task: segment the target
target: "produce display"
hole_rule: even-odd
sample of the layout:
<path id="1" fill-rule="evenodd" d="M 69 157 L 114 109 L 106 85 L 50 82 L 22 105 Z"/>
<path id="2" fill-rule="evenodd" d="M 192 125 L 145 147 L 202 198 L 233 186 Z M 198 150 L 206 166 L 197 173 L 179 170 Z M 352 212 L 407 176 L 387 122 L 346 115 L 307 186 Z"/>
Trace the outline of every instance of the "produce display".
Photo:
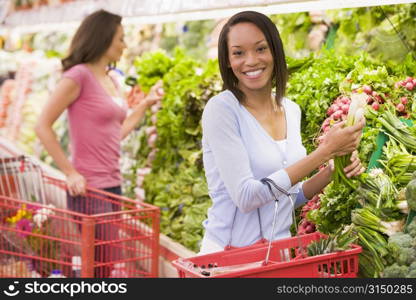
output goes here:
<path id="1" fill-rule="evenodd" d="M 145 193 L 145 201 L 161 207 L 161 231 L 165 234 L 192 250 L 197 251 L 203 233 L 202 222 L 206 217 L 207 210 L 211 204 L 203 171 L 201 145 L 202 133 L 200 123 L 203 108 L 208 99 L 221 90 L 218 67 L 217 62 L 213 61 L 203 64 L 187 56 L 178 49 L 172 59 L 161 51 L 144 55 L 136 61 L 138 83 L 145 93 L 157 80 L 162 79 L 164 83 L 165 96 L 157 113 L 150 111 L 141 127 L 129 139 L 124 145 L 123 172 L 126 179 L 124 189 L 128 196 L 135 198 L 136 194 L 142 192 L 136 189 L 136 182 L 142 183 Z M 145 175 L 148 171 L 151 165 L 151 172 Z"/>
<path id="2" fill-rule="evenodd" d="M 41 145 L 33 129 L 36 121 L 41 112 L 43 106 L 49 98 L 50 92 L 55 86 L 60 77 L 60 61 L 56 58 L 48 58 L 44 52 L 40 51 L 29 53 L 20 52 L 13 57 L 15 61 L 14 66 L 16 73 L 14 80 L 9 79 L 0 87 L 0 102 L 1 106 L 0 113 L 0 132 L 2 136 L 12 141 L 27 154 L 34 155 L 41 158 L 48 163 L 52 163 L 52 159 L 46 152 Z M 67 151 L 68 139 L 65 118 L 63 115 L 53 126 L 66 152 Z"/>

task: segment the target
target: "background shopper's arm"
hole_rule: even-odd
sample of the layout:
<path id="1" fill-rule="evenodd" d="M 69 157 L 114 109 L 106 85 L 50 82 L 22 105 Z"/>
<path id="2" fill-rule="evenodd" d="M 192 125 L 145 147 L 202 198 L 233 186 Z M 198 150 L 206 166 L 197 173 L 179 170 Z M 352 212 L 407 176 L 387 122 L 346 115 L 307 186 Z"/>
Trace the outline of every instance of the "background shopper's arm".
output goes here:
<path id="1" fill-rule="evenodd" d="M 73 80 L 68 78 L 64 78 L 58 83 L 57 87 L 46 104 L 36 124 L 35 131 L 40 140 L 48 152 L 52 157 L 62 172 L 67 176 L 68 182 L 68 186 L 70 194 L 81 194 L 85 192 L 85 180 L 75 169 L 67 158 L 62 148 L 52 127 L 54 123 L 69 105 L 76 100 L 80 92 L 80 86 Z"/>
<path id="2" fill-rule="evenodd" d="M 163 82 L 159 81 L 152 87 L 147 95 L 141 100 L 139 102 L 134 108 L 132 112 L 125 120 L 122 125 L 122 139 L 128 136 L 131 131 L 134 130 L 138 123 L 144 118 L 146 110 L 151 106 L 162 100 L 164 94 L 162 88 Z"/>

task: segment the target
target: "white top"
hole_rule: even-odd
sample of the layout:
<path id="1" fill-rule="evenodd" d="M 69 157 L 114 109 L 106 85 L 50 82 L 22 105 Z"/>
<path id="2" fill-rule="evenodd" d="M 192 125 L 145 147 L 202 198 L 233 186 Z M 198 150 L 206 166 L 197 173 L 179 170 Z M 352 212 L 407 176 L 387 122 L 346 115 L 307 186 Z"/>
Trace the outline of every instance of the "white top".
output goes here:
<path id="1" fill-rule="evenodd" d="M 282 102 L 286 115 L 287 140 L 283 141 L 275 141 L 247 109 L 242 105 L 230 91 L 226 90 L 210 99 L 204 109 L 202 120 L 203 135 L 202 142 L 204 167 L 211 199 L 213 203 L 208 212 L 208 219 L 203 222 L 208 238 L 224 247 L 232 240 L 230 245 L 239 247 L 252 244 L 260 239 L 260 228 L 257 208 L 259 208 L 264 237 L 270 239 L 274 209 L 274 199 L 267 187 L 260 180 L 265 177 L 272 179 L 276 184 L 284 189 L 298 194 L 296 200 L 296 206 L 306 202 L 300 183 L 293 186 L 287 173 L 284 169 L 306 156 L 306 150 L 302 144 L 300 132 L 301 114 L 299 106 L 285 97 Z M 281 193 L 276 191 L 279 201 L 279 210 L 274 239 L 289 237 L 290 233 L 292 205 L 289 199 Z"/>
<path id="2" fill-rule="evenodd" d="M 286 151 L 287 146 L 286 148 L 287 140 L 285 139 L 283 140 L 275 140 L 275 142 L 279 148 L 282 153 L 285 153 Z"/>

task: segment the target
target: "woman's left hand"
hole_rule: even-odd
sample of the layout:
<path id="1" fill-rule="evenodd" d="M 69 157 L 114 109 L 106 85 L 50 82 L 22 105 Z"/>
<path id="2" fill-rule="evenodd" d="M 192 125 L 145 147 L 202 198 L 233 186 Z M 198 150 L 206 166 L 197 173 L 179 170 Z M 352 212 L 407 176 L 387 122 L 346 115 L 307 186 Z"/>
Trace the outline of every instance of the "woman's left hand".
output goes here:
<path id="1" fill-rule="evenodd" d="M 162 99 L 164 95 L 163 86 L 163 81 L 161 80 L 159 80 L 156 84 L 152 86 L 149 92 L 143 100 L 146 106 L 149 107 L 153 105 L 158 103 Z"/>
<path id="2" fill-rule="evenodd" d="M 347 177 L 349 178 L 354 176 L 358 176 L 364 172 L 365 172 L 365 168 L 362 165 L 360 160 L 358 156 L 358 152 L 356 150 L 352 152 L 351 157 L 351 164 L 344 168 L 344 171 Z"/>
<path id="3" fill-rule="evenodd" d="M 358 156 L 358 152 L 356 150 L 352 152 L 351 157 L 351 161 L 352 163 L 344 168 L 344 172 L 348 178 L 355 176 L 357 176 L 365 172 L 365 168 L 362 165 L 360 160 Z M 333 158 L 328 163 L 331 173 L 335 170 Z"/>
<path id="4" fill-rule="evenodd" d="M 351 157 L 351 164 L 347 166 L 344 168 L 344 172 L 348 178 L 355 176 L 357 176 L 365 172 L 365 168 L 362 165 L 360 160 L 358 156 L 358 152 L 356 150 L 352 152 Z"/>

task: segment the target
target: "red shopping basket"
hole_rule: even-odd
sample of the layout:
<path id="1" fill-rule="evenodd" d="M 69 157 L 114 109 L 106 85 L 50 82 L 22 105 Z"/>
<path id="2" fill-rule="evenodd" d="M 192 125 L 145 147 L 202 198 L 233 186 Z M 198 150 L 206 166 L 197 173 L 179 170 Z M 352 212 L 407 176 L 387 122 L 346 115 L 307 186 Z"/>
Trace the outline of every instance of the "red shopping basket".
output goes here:
<path id="1" fill-rule="evenodd" d="M 268 250 L 268 244 L 255 245 L 188 258 L 179 258 L 171 263 L 178 269 L 179 277 L 208 278 L 229 278 L 244 277 L 277 278 L 281 277 L 286 278 L 300 277 L 317 278 L 356 278 L 358 271 L 358 255 L 362 250 L 360 246 L 352 244 L 348 250 L 309 257 L 301 257 L 297 255 L 300 251 L 299 246 L 300 244 L 306 247 L 312 242 L 324 238 L 328 236 L 318 232 L 309 234 L 288 238 L 272 242 L 268 263 L 265 266 L 264 259 Z"/>
<path id="2" fill-rule="evenodd" d="M 8 159 L 7 164 L 14 172 L 2 172 L 8 183 L 2 187 L 9 187 L 12 181 L 18 193 L 10 193 L 10 188 L 0 189 L 0 277 L 47 277 L 59 270 L 64 277 L 158 277 L 159 237 L 159 223 L 160 213 L 158 207 L 88 187 L 86 195 L 72 198 L 70 208 L 65 181 L 49 177 L 41 173 L 41 188 L 27 184 L 27 180 L 33 179 L 33 173 L 28 177 L 18 173 Z M 19 172 L 26 172 L 23 168 Z"/>

